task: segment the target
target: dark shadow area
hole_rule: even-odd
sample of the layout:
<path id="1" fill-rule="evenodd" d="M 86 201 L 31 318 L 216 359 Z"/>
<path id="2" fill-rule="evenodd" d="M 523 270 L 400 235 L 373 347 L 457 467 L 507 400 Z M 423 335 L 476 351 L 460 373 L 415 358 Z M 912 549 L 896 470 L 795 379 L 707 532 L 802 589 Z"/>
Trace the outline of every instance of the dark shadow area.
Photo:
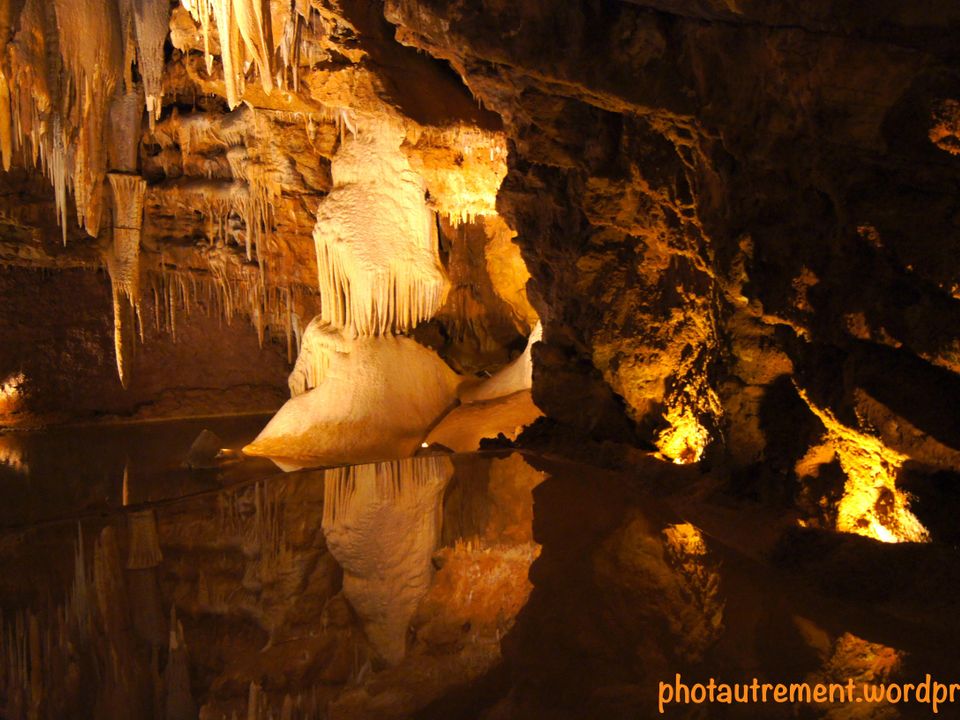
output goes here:
<path id="1" fill-rule="evenodd" d="M 383 3 L 374 0 L 351 0 L 340 5 L 344 15 L 358 31 L 360 47 L 368 54 L 370 64 L 382 80 L 386 98 L 393 103 L 408 117 L 424 125 L 446 126 L 460 122 L 469 123 L 487 130 L 498 130 L 502 127 L 500 116 L 481 107 L 464 85 L 462 80 L 447 63 L 400 44 L 394 40 L 394 27 L 383 17 Z"/>

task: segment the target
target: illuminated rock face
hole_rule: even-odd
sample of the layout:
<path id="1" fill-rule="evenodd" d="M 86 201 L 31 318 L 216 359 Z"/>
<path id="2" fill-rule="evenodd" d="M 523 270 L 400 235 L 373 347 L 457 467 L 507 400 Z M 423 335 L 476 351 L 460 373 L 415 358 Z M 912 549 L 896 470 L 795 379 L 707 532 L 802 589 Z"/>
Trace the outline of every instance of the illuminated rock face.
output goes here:
<path id="1" fill-rule="evenodd" d="M 850 8 L 827 1 L 790 9 L 677 1 L 623 3 L 598 16 L 581 5 L 559 7 L 537 0 L 495 8 L 475 0 L 452 2 L 388 0 L 385 11 L 400 41 L 450 62 L 479 99 L 502 115 L 514 144 L 497 206 L 513 229 L 532 277 L 530 294 L 543 321 L 544 340 L 534 352 L 534 399 L 550 418 L 596 437 L 641 441 L 678 464 L 724 456 L 745 484 L 776 482 L 787 492 L 797 479 L 810 501 L 831 508 L 830 526 L 892 539 L 923 539 L 899 487 L 905 473 L 957 472 L 960 434 L 937 390 L 956 399 L 960 324 L 958 246 L 960 235 L 948 209 L 960 169 L 956 164 L 956 62 L 947 49 L 957 9 L 944 3 L 910 16 L 891 7 L 881 29 Z M 850 485 L 847 494 L 795 469 L 809 449 L 825 443 Z M 802 390 L 847 431 L 835 431 L 801 396 Z M 884 457 L 882 472 L 864 471 L 854 457 Z M 612 39 L 598 48 L 593 37 Z M 508 37 L 492 29 L 511 27 Z"/>
<path id="2" fill-rule="evenodd" d="M 802 486 L 803 503 L 830 505 L 820 523 L 855 529 L 871 513 L 839 506 L 846 478 L 871 476 L 881 516 L 891 501 L 907 526 L 906 475 L 960 470 L 960 432 L 948 408 L 960 373 L 960 275 L 955 200 L 960 92 L 952 32 L 957 10 L 946 1 L 907 11 L 892 5 L 871 13 L 828 0 L 799 7 L 633 0 L 595 12 L 588 3 L 389 0 L 381 4 L 236 0 L 28 1 L 0 7 L 0 152 L 4 167 L 0 213 L 0 264 L 56 269 L 108 267 L 114 288 L 114 351 L 122 383 L 135 393 L 140 330 L 150 354 L 150 325 L 173 340 L 188 337 L 189 312 L 201 308 L 218 320 L 248 319 L 262 347 L 277 344 L 293 363 L 309 320 L 316 316 L 353 338 L 414 336 L 463 374 L 496 375 L 540 320 L 544 339 L 523 359 L 534 380 L 510 411 L 541 412 L 576 435 L 634 443 L 670 462 L 729 468 L 740 482 Z M 475 431 L 496 413 L 466 404 L 454 417 L 458 447 L 480 442 Z M 853 471 L 855 455 L 873 456 L 876 442 L 884 473 Z M 874 535 L 923 535 L 867 518 Z M 316 381 L 298 370 L 290 382 L 295 395 Z M 21 371 L 15 358 L 0 377 Z"/>

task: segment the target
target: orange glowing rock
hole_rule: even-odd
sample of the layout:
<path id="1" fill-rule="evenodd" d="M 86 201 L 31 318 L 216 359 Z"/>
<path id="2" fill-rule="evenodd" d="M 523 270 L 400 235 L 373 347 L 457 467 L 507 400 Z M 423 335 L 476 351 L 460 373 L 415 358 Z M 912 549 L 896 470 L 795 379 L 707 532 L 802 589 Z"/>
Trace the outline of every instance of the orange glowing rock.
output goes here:
<path id="1" fill-rule="evenodd" d="M 908 458 L 904 455 L 886 447 L 880 439 L 849 427 L 840 422 L 829 409 L 819 407 L 811 401 L 807 394 L 798 388 L 799 394 L 826 427 L 823 445 L 813 447 L 798 464 L 798 475 L 807 466 L 819 464 L 826 450 L 827 461 L 835 456 L 847 477 L 842 498 L 837 507 L 836 529 L 869 537 L 885 542 L 929 542 L 929 533 L 909 509 L 909 496 L 897 487 L 896 480 L 899 470 Z"/>

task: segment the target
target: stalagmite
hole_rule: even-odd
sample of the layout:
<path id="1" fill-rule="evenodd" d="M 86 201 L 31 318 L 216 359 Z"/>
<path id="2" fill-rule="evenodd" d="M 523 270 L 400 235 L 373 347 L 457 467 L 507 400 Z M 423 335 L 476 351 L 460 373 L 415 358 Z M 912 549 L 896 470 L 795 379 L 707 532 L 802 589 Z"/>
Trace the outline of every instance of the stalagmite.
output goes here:
<path id="1" fill-rule="evenodd" d="M 424 203 L 424 183 L 411 169 L 400 149 L 401 136 L 397 130 L 384 126 L 345 143 L 332 162 L 334 188 L 320 204 L 314 233 L 323 319 L 331 325 L 348 328 L 361 336 L 405 331 L 432 317 L 444 302 L 448 284 L 438 256 L 435 225 Z"/>
<path id="2" fill-rule="evenodd" d="M 315 317 L 304 334 L 301 355 L 289 381 L 295 396 L 286 403 L 255 440 L 243 450 L 249 454 L 279 458 L 300 459 L 329 464 L 372 461 L 408 456 L 414 452 L 431 424 L 452 404 L 459 378 L 434 352 L 405 337 L 349 337 Z"/>
<path id="3" fill-rule="evenodd" d="M 399 663 L 405 655 L 408 626 L 420 600 L 427 593 L 433 573 L 431 559 L 439 541 L 441 521 L 441 500 L 443 492 L 453 473 L 453 465 L 447 457 L 420 457 L 385 463 L 332 469 L 325 472 L 322 528 L 330 551 L 344 569 L 343 592 L 363 623 L 367 637 L 380 656 L 390 664 Z"/>

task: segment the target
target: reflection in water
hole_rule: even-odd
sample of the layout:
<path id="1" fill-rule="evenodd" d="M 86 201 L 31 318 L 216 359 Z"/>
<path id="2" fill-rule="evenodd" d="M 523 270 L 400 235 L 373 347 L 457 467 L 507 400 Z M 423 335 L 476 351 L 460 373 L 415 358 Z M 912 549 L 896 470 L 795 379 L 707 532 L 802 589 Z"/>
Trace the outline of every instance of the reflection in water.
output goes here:
<path id="1" fill-rule="evenodd" d="M 849 632 L 845 632 L 837 637 L 831 637 L 814 623 L 804 618 L 795 618 L 798 629 L 807 636 L 822 661 L 821 667 L 806 678 L 807 682 L 845 684 L 852 679 L 858 688 L 864 683 L 879 684 L 894 680 L 902 664 L 904 653 L 882 644 L 868 641 Z M 896 708 L 886 704 L 862 702 L 855 705 L 841 705 L 824 703 L 820 708 L 826 720 L 894 720 L 901 716 Z"/>
<path id="2" fill-rule="evenodd" d="M 453 473 L 453 464 L 447 457 L 426 457 L 327 470 L 325 474 L 323 528 L 330 551 L 344 570 L 343 593 L 363 622 L 367 636 L 380 657 L 392 666 L 405 656 L 408 625 L 420 600 L 427 592 L 432 576 L 431 558 L 439 541 L 442 494 Z"/>
<path id="3" fill-rule="evenodd" d="M 279 476 L 157 504 L 0 533 L 0 717 L 11 720 L 64 718 L 174 720 L 350 718 L 473 717 L 488 711 L 501 718 L 652 717 L 657 681 L 678 672 L 737 680 L 766 672 L 771 681 L 902 678 L 902 652 L 813 609 L 781 587 L 779 575 L 739 560 L 696 527 L 635 492 L 635 480 L 578 466 L 507 454 L 432 457 Z M 836 708 L 808 706 L 762 717 L 882 718 L 871 714 L 838 715 Z M 695 714 L 676 717 L 715 717 L 700 706 Z M 146 491 L 131 478 L 130 495 Z"/>
<path id="4" fill-rule="evenodd" d="M 18 474 L 25 475 L 29 474 L 29 466 L 25 459 L 23 450 L 15 440 L 14 436 L 7 434 L 0 434 L 0 463 L 11 471 Z"/>
<path id="5" fill-rule="evenodd" d="M 7 415 L 12 415 L 23 409 L 23 388 L 26 382 L 26 377 L 23 372 L 17 372 L 9 375 L 0 381 L 0 416 Z"/>
<path id="6" fill-rule="evenodd" d="M 662 575 L 672 579 L 674 585 L 668 592 L 677 594 L 677 600 L 672 603 L 678 618 L 687 617 L 677 622 L 682 629 L 677 640 L 677 646 L 685 648 L 687 660 L 700 659 L 705 651 L 716 642 L 722 632 L 725 604 L 720 591 L 720 568 L 718 562 L 710 554 L 700 529 L 690 523 L 670 524 L 662 532 L 664 539 L 664 558 L 673 572 Z"/>
<path id="7" fill-rule="evenodd" d="M 3 490 L 3 501 L 0 505 L 0 527 L 26 526 L 33 522 L 119 508 L 125 505 L 160 501 L 272 474 L 273 466 L 267 461 L 250 460 L 243 462 L 224 460 L 215 469 L 195 470 L 184 466 L 190 447 L 200 432 L 208 428 L 221 437 L 227 449 L 239 448 L 257 433 L 264 420 L 262 415 L 123 425 L 102 425 L 53 428 L 45 431 L 0 433 L 0 486 Z"/>
<path id="8" fill-rule="evenodd" d="M 163 558 L 160 547 L 155 512 L 151 509 L 136 512 L 132 512 L 127 515 L 129 538 L 129 547 L 128 558 L 126 567 L 130 570 L 138 570 L 157 567 L 161 562 Z"/>

